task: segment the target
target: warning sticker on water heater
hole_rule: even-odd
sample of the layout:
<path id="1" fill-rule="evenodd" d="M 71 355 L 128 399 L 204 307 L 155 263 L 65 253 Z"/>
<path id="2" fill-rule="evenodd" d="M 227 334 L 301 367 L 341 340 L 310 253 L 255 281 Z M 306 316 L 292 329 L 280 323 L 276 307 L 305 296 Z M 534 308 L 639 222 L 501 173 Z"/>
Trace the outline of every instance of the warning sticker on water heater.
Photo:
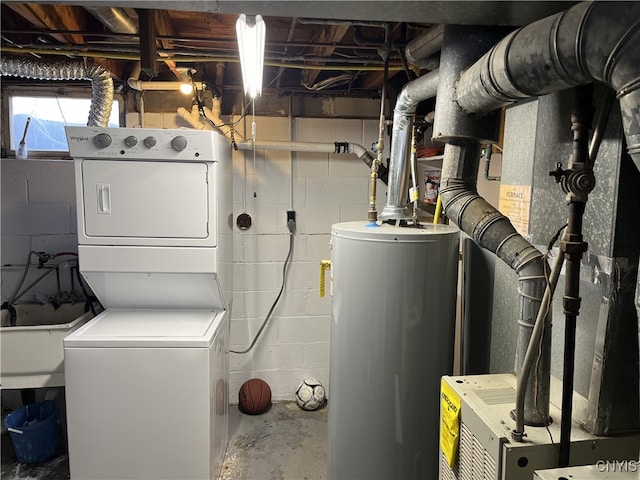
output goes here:
<path id="1" fill-rule="evenodd" d="M 531 186 L 525 185 L 506 185 L 502 184 L 500 188 L 499 204 L 498 208 L 501 213 L 508 217 L 518 233 L 525 237 L 528 233 L 531 195 Z"/>
<path id="2" fill-rule="evenodd" d="M 453 468 L 458 448 L 460 431 L 460 414 L 461 400 L 449 385 L 443 379 L 441 382 L 441 415 L 440 438 L 440 448 L 448 462 L 449 466 Z"/>

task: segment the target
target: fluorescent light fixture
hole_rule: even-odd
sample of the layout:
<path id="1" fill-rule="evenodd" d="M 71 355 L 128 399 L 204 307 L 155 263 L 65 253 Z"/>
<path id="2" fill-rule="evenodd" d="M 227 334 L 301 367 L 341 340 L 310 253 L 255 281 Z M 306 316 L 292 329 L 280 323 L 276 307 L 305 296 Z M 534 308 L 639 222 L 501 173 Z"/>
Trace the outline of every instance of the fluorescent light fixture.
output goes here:
<path id="1" fill-rule="evenodd" d="M 266 27 L 261 15 L 256 15 L 252 20 L 248 19 L 246 15 L 241 14 L 236 23 L 236 27 L 245 95 L 249 95 L 252 99 L 261 94 L 262 88 Z"/>

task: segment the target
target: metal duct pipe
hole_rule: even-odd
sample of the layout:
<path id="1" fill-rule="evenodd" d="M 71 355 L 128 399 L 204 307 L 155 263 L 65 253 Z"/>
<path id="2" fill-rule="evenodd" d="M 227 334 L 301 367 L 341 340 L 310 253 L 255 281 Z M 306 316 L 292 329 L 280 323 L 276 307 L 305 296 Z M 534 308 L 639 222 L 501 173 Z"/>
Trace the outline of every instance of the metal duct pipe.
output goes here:
<path id="1" fill-rule="evenodd" d="M 138 27 L 136 24 L 122 8 L 115 7 L 93 6 L 83 6 L 87 11 L 96 18 L 114 33 L 129 34 L 134 34 L 138 33 Z"/>
<path id="2" fill-rule="evenodd" d="M 460 74 L 488 50 L 503 33 L 499 30 L 465 26 L 445 25 L 440 71 L 441 81 L 437 92 L 436 113 L 433 131 L 435 139 L 447 142 L 444 153 L 440 194 L 446 215 L 482 247 L 493 252 L 518 274 L 518 291 L 520 298 L 516 363 L 516 374 L 520 374 L 522 366 L 546 285 L 544 273 L 545 264 L 539 251 L 519 234 L 508 219 L 480 196 L 476 189 L 480 155 L 480 141 L 491 142 L 497 138 L 499 118 L 496 114 L 480 119 L 466 114 L 455 102 L 455 83 Z M 547 322 L 542 340 L 542 353 L 535 375 L 530 375 L 525 402 L 525 422 L 530 425 L 541 425 L 547 423 L 549 408 L 550 367 L 550 322 Z"/>
<path id="3" fill-rule="evenodd" d="M 433 65 L 433 61 L 430 57 L 440 51 L 442 44 L 444 25 L 441 24 L 430 27 L 426 32 L 412 40 L 405 46 L 405 56 L 410 63 L 420 68 L 428 69 Z"/>
<path id="4" fill-rule="evenodd" d="M 615 90 L 619 101 L 628 150 L 636 165 L 640 168 L 640 61 L 640 2 L 583 2 L 566 11 L 535 22 L 516 31 L 506 37 L 462 75 L 457 85 L 457 102 L 465 111 L 475 113 L 491 111 L 517 100 L 540 95 L 595 81 L 604 82 Z"/>
<path id="5" fill-rule="evenodd" d="M 405 85 L 397 99 L 394 111 L 392 138 L 389 165 L 389 180 L 387 196 L 387 204 L 378 218 L 385 220 L 394 219 L 407 219 L 412 217 L 407 207 L 407 197 L 409 182 L 409 169 L 407 164 L 411 140 L 411 134 L 414 121 L 415 110 L 420 102 L 436 95 L 439 79 L 439 70 L 435 70 Z"/>
<path id="6" fill-rule="evenodd" d="M 85 66 L 82 61 L 71 61 L 47 62 L 40 60 L 35 61 L 30 59 L 20 58 L 8 58 L 3 56 L 0 60 L 0 74 L 4 76 L 11 76 L 47 80 L 90 80 L 92 88 L 91 102 L 87 126 L 107 127 L 110 116 L 114 94 L 113 82 L 110 73 L 100 65 Z"/>
<path id="7" fill-rule="evenodd" d="M 517 232 L 507 217 L 502 214 L 478 194 L 476 189 L 478 168 L 480 159 L 480 143 L 462 140 L 458 145 L 449 143 L 445 146 L 440 194 L 446 215 L 482 247 L 494 253 L 518 274 L 518 292 L 520 296 L 516 361 L 516 374 L 520 375 L 537 316 L 540 309 L 546 285 L 544 270 L 545 264 L 541 253 Z M 546 319 L 542 341 L 542 351 L 535 375 L 530 375 L 528 379 L 524 404 L 524 420 L 527 425 L 543 425 L 547 422 L 549 409 L 550 362 L 551 344 L 551 317 L 549 312 Z"/>

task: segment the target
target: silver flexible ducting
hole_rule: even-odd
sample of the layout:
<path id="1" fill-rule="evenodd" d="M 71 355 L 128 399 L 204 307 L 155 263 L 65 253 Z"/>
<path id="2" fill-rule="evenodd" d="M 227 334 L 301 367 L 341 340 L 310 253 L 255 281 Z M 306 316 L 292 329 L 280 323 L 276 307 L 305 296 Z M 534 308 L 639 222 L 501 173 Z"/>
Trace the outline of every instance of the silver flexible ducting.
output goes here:
<path id="1" fill-rule="evenodd" d="M 85 5 L 84 8 L 86 10 L 113 32 L 127 34 L 134 34 L 138 33 L 138 26 L 129 16 L 124 9 L 118 7 L 100 6 L 93 6 Z"/>
<path id="2" fill-rule="evenodd" d="M 44 80 L 87 80 L 91 82 L 92 90 L 92 97 L 87 125 L 106 127 L 110 116 L 114 94 L 113 82 L 110 73 L 99 65 L 86 66 L 82 61 L 68 61 L 48 62 L 23 58 L 11 58 L 3 56 L 0 60 L 0 75 L 5 76 L 11 76 Z"/>
<path id="3" fill-rule="evenodd" d="M 437 91 L 439 79 L 439 70 L 435 70 L 405 85 L 398 97 L 394 110 L 392 138 L 390 150 L 388 181 L 387 203 L 380 215 L 379 219 L 407 219 L 412 217 L 407 207 L 407 195 L 409 183 L 409 173 L 408 162 L 412 131 L 416 109 L 419 102 L 435 96 Z"/>
<path id="4" fill-rule="evenodd" d="M 457 85 L 457 102 L 464 110 L 471 113 L 489 112 L 515 101 L 597 81 L 604 82 L 614 90 L 619 98 L 622 118 L 629 153 L 640 169 L 640 2 L 607 2 L 583 2 L 566 11 L 535 22 L 518 30 L 507 36 L 462 75 Z"/>

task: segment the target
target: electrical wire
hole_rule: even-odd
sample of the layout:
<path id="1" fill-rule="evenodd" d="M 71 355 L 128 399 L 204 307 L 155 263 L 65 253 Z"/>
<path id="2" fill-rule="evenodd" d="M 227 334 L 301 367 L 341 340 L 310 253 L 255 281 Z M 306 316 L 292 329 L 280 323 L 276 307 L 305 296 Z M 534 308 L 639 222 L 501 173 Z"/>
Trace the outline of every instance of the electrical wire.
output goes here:
<path id="1" fill-rule="evenodd" d="M 98 314 L 97 313 L 93 304 L 93 300 L 92 299 L 88 293 L 85 286 L 78 266 L 75 270 L 76 270 L 76 273 L 79 284 L 85 298 L 86 303 L 91 311 L 94 317 Z"/>
<path id="2" fill-rule="evenodd" d="M 538 391 L 537 387 L 539 380 L 538 376 L 540 363 L 541 362 L 544 338 L 544 332 L 540 339 L 538 346 L 538 352 L 536 360 L 534 376 L 534 404 L 538 414 L 543 421 L 546 430 L 549 436 L 552 445 L 559 451 L 559 448 L 554 440 L 551 432 L 549 428 L 547 419 L 544 419 L 538 403 Z M 569 224 L 564 224 L 552 237 L 547 246 L 547 251 L 543 256 L 543 266 L 546 284 L 547 288 L 551 289 L 548 267 L 547 261 L 550 255 L 553 246 L 560 237 L 562 233 Z M 545 318 L 548 316 L 552 300 L 550 297 L 547 303 L 540 306 L 543 309 Z"/>
<path id="3" fill-rule="evenodd" d="M 8 297 L 10 299 L 5 303 L 8 305 L 12 305 L 18 295 L 27 276 L 30 265 L 32 255 L 38 255 L 38 252 L 32 251 L 28 252 L 27 258 L 25 262 L 25 267 L 21 276 L 20 280 L 19 280 L 13 293 Z"/>
<path id="4" fill-rule="evenodd" d="M 251 103 L 252 105 L 252 114 L 251 135 L 252 141 L 253 163 L 253 185 L 254 189 L 253 196 L 255 198 L 257 197 L 256 186 L 257 177 L 256 164 L 256 149 L 255 145 L 256 139 L 256 132 L 255 109 L 255 99 L 252 99 Z"/>
<path id="5" fill-rule="evenodd" d="M 257 333 L 247 349 L 239 351 L 229 349 L 230 353 L 239 354 L 245 354 L 251 351 L 257 342 L 263 331 L 267 325 L 274 311 L 280 300 L 285 288 L 287 272 L 288 272 L 288 266 L 292 255 L 294 240 L 295 223 L 291 220 L 288 223 L 288 227 L 290 231 L 289 240 L 289 248 L 288 253 L 283 265 L 282 276 L 282 282 L 281 287 L 277 296 L 264 319 Z"/>
<path id="6" fill-rule="evenodd" d="M 536 361 L 534 376 L 534 404 L 538 414 L 542 420 L 550 439 L 552 445 L 559 451 L 559 447 L 556 445 L 549 427 L 548 419 L 544 419 L 538 403 L 538 390 L 537 386 L 539 381 L 538 377 L 540 364 L 542 356 L 543 346 L 545 335 L 543 331 L 538 346 L 538 353 Z M 543 257 L 543 267 L 547 288 L 551 288 L 548 269 L 547 260 L 549 253 L 547 252 Z M 548 302 L 540 308 L 544 308 L 544 313 L 545 319 L 548 316 L 552 300 L 550 297 Z"/>

